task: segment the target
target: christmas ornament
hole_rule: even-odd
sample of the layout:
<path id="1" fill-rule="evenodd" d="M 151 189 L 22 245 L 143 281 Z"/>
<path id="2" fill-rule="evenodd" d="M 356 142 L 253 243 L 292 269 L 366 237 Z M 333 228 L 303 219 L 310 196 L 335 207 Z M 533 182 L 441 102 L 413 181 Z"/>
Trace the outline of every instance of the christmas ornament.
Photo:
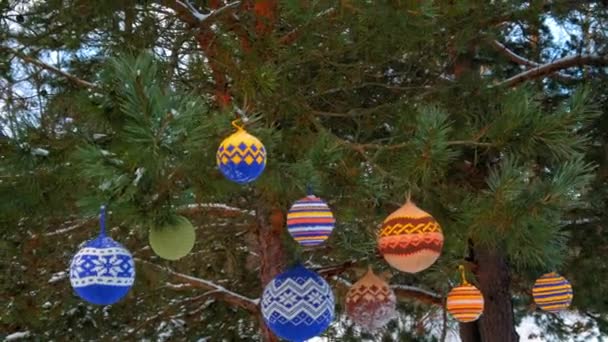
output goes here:
<path id="1" fill-rule="evenodd" d="M 266 151 L 264 145 L 255 137 L 246 132 L 243 127 L 237 125 L 236 120 L 232 122 L 233 126 L 237 128 L 237 131 L 222 141 L 218 149 L 216 156 L 217 165 L 226 178 L 240 184 L 245 184 L 253 181 L 259 177 L 265 168 L 266 162 Z"/>
<path id="2" fill-rule="evenodd" d="M 149 234 L 149 242 L 152 249 L 156 254 L 162 258 L 169 260 L 176 260 L 181 258 L 188 254 L 193 248 L 195 241 L 195 231 L 193 226 L 189 220 L 182 216 L 175 216 L 166 224 L 162 227 L 150 229 Z"/>
<path id="3" fill-rule="evenodd" d="M 408 198 L 407 203 L 387 217 L 382 226 L 379 236 L 379 250 L 387 262 L 393 267 L 404 272 L 415 273 L 423 270 L 431 266 L 438 258 L 441 252 L 444 238 L 440 226 L 436 220 L 426 212 L 420 209 L 412 202 Z"/>
<path id="4" fill-rule="evenodd" d="M 363 328 L 370 332 L 382 327 L 392 319 L 396 313 L 396 298 L 393 291 L 386 282 L 374 274 L 370 266 L 367 273 L 350 288 L 346 296 L 346 312 L 351 320 Z"/>
<path id="5" fill-rule="evenodd" d="M 462 281 L 461 285 L 454 288 L 448 293 L 446 306 L 449 313 L 457 320 L 464 323 L 475 321 L 480 317 L 483 312 L 484 306 L 484 299 L 482 294 L 476 287 L 472 285 L 465 279 L 464 268 L 461 264 L 459 267 L 461 274 Z"/>
<path id="6" fill-rule="evenodd" d="M 290 209 L 287 215 L 287 228 L 292 237 L 302 246 L 316 246 L 321 244 L 328 239 L 335 226 L 335 219 L 328 205 L 322 200 L 310 192 L 307 196 L 295 202 Z"/>
<path id="7" fill-rule="evenodd" d="M 70 282 L 77 295 L 91 304 L 107 305 L 115 303 L 127 294 L 135 280 L 135 268 L 134 261 L 129 251 L 119 243 L 105 235 L 105 207 L 102 207 L 100 217 L 100 233 L 98 237 L 85 243 L 72 259 L 70 267 Z"/>
<path id="8" fill-rule="evenodd" d="M 261 309 L 262 315 L 267 325 L 277 336 L 290 341 L 303 341 L 318 335 L 327 329 L 334 317 L 334 299 L 332 291 L 328 283 L 317 274 L 300 265 L 298 265 L 278 275 L 266 285 L 261 300 Z"/>
<path id="9" fill-rule="evenodd" d="M 543 310 L 551 312 L 557 312 L 568 308 L 572 302 L 573 296 L 573 292 L 571 284 L 565 278 L 554 272 L 553 272 L 542 275 L 535 283 L 533 289 L 533 297 L 536 304 Z"/>

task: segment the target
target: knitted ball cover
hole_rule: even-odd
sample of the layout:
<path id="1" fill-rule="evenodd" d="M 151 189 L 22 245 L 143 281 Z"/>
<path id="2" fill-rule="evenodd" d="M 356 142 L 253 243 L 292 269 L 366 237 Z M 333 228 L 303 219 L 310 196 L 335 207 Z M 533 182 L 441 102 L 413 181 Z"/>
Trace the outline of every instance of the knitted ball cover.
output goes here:
<path id="1" fill-rule="evenodd" d="M 468 284 L 463 284 L 465 285 L 458 286 L 452 289 L 447 296 L 447 311 L 457 320 L 464 323 L 477 320 L 482 314 L 484 307 L 484 299 L 482 294 L 475 286 Z"/>
<path id="2" fill-rule="evenodd" d="M 70 283 L 77 295 L 89 303 L 100 305 L 107 305 L 115 303 L 125 296 L 132 286 L 135 278 L 135 268 L 134 261 L 129 251 L 119 243 L 108 237 L 102 235 L 88 242 L 72 257 L 70 268 Z"/>
<path id="3" fill-rule="evenodd" d="M 327 329 L 334 317 L 334 296 L 328 283 L 317 274 L 300 265 L 298 265 L 278 275 L 265 286 L 261 300 L 261 313 L 266 324 L 277 336 L 290 341 L 304 341 L 320 334 Z"/>
<path id="4" fill-rule="evenodd" d="M 573 292 L 571 284 L 565 278 L 554 272 L 553 272 L 542 275 L 535 283 L 533 289 L 533 297 L 536 304 L 545 311 L 554 312 L 560 311 L 568 308 L 572 302 L 573 296 Z"/>
<path id="5" fill-rule="evenodd" d="M 393 267 L 403 272 L 414 273 L 421 271 L 431 266 L 438 258 L 441 252 L 444 239 L 441 228 L 437 221 L 430 215 L 426 212 L 420 209 L 412 202 L 408 200 L 404 205 L 386 218 L 380 231 L 378 243 L 380 252 L 388 263 Z"/>
<path id="6" fill-rule="evenodd" d="M 217 151 L 216 158 L 217 165 L 222 173 L 226 178 L 239 184 L 245 184 L 253 181 L 261 175 L 266 165 L 266 151 L 264 145 L 255 137 L 246 132 L 243 128 L 239 130 L 226 138 L 220 145 Z"/>
<path id="7" fill-rule="evenodd" d="M 149 242 L 152 249 L 157 255 L 164 259 L 171 260 L 177 260 L 187 255 L 192 249 L 195 243 L 195 231 L 193 226 L 189 220 L 182 216 L 176 216 L 169 222 L 162 227 L 151 228 L 149 232 Z"/>
<path id="8" fill-rule="evenodd" d="M 287 215 L 287 227 L 290 234 L 297 242 L 303 246 L 316 246 L 325 242 L 331 234 L 335 225 L 335 219 L 328 205 L 321 199 L 313 195 L 310 195 L 295 202 L 292 206 Z"/>
<path id="9" fill-rule="evenodd" d="M 396 298 L 393 291 L 386 282 L 374 274 L 371 268 L 367 273 L 350 288 L 346 296 L 346 311 L 349 318 L 355 323 L 366 330 L 371 332 L 382 327 L 392 319 L 396 313 Z"/>

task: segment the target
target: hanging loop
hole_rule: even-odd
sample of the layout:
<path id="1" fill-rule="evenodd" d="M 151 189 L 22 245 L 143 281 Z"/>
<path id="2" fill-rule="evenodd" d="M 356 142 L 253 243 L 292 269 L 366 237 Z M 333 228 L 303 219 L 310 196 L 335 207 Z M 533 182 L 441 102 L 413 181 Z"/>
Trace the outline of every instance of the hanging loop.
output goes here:
<path id="1" fill-rule="evenodd" d="M 311 183 L 307 183 L 306 187 L 307 195 L 308 196 L 314 196 L 314 193 L 313 188 Z"/>
<path id="2" fill-rule="evenodd" d="M 458 268 L 460 272 L 461 277 L 461 281 L 462 285 L 469 285 L 469 283 L 466 278 L 465 269 L 464 265 L 459 265 Z"/>
<path id="3" fill-rule="evenodd" d="M 236 119 L 231 122 L 232 126 L 236 128 L 238 131 L 242 131 L 245 130 L 243 126 L 239 123 L 242 123 L 242 120 L 240 119 Z"/>
<path id="4" fill-rule="evenodd" d="M 104 205 L 103 204 L 100 208 L 100 214 L 99 218 L 100 226 L 100 235 L 101 237 L 105 237 L 106 235 L 106 206 Z"/>
<path id="5" fill-rule="evenodd" d="M 406 195 L 406 202 L 411 202 L 411 190 L 407 190 Z"/>

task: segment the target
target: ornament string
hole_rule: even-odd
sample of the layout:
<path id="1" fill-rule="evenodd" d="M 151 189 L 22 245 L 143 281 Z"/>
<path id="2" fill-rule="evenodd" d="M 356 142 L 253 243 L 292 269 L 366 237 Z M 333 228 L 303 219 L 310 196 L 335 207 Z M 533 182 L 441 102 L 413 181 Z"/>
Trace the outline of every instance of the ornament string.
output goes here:
<path id="1" fill-rule="evenodd" d="M 406 193 L 406 202 L 411 202 L 411 192 L 409 189 Z"/>
<path id="2" fill-rule="evenodd" d="M 103 204 L 100 208 L 100 216 L 99 220 L 100 224 L 100 237 L 102 237 L 102 238 L 106 236 L 106 206 L 104 205 Z"/>
<path id="3" fill-rule="evenodd" d="M 460 272 L 461 277 L 461 281 L 462 285 L 469 285 L 469 283 L 466 278 L 465 271 L 465 267 L 463 265 L 459 265 L 458 268 Z"/>
<path id="4" fill-rule="evenodd" d="M 243 121 L 240 119 L 236 119 L 231 122 L 232 126 L 236 128 L 239 131 L 243 131 L 244 129 L 244 127 L 240 124 L 239 123 Z"/>
<path id="5" fill-rule="evenodd" d="M 314 195 L 313 188 L 311 184 L 312 183 L 307 183 L 306 187 L 307 195 L 308 196 L 312 196 Z"/>

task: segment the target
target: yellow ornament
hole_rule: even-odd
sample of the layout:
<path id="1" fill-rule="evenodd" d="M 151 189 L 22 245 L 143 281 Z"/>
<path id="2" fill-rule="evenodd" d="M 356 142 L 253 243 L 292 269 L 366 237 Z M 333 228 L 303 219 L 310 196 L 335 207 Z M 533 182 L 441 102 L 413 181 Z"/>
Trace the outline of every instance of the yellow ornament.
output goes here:
<path id="1" fill-rule="evenodd" d="M 227 137 L 219 146 L 216 156 L 217 165 L 224 176 L 230 180 L 240 184 L 245 184 L 253 181 L 259 177 L 265 168 L 266 162 L 266 151 L 264 146 L 259 139 L 248 133 L 240 126 L 233 122 L 233 126 L 237 128 L 238 131 Z"/>

